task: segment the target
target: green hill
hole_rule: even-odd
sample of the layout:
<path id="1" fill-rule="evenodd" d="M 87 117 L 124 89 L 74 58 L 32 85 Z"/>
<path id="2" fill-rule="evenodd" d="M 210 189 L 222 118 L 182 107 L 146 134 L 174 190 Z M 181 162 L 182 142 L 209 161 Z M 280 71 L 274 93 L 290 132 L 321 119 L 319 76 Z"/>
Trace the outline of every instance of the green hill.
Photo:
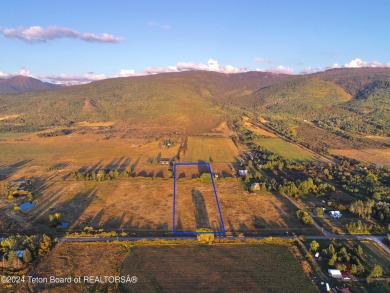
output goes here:
<path id="1" fill-rule="evenodd" d="M 263 88 L 244 98 L 243 100 L 247 99 L 247 105 L 252 105 L 256 111 L 261 112 L 263 116 L 276 117 L 285 117 L 301 120 L 310 120 L 319 119 L 323 117 L 328 117 L 345 111 L 335 106 L 345 102 L 351 100 L 351 96 L 340 87 L 333 83 L 308 76 L 299 77 L 280 82 L 271 86 Z"/>

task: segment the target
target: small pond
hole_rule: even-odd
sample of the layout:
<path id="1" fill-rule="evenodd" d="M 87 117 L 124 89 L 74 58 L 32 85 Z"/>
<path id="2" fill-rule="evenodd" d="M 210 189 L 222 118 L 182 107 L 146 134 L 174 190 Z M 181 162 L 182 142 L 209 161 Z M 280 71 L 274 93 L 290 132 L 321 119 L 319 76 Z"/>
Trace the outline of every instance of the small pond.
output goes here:
<path id="1" fill-rule="evenodd" d="M 21 211 L 24 211 L 32 208 L 36 205 L 32 202 L 25 202 L 20 205 L 19 206 Z"/>

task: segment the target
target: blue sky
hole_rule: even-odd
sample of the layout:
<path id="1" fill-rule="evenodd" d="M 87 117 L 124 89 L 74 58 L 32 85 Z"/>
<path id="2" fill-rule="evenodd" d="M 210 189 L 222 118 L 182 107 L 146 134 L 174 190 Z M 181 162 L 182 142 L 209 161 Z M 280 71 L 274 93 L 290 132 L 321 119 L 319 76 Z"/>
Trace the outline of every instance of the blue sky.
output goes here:
<path id="1" fill-rule="evenodd" d="M 390 20 L 388 16 L 390 1 L 329 1 L 184 1 L 88 1 L 15 1 L 3 1 L 0 13 L 0 76 L 6 77 L 20 73 L 56 82 L 77 81 L 82 82 L 109 77 L 144 74 L 195 69 L 213 70 L 230 73 L 251 70 L 260 70 L 298 74 L 336 67 L 390 66 Z"/>

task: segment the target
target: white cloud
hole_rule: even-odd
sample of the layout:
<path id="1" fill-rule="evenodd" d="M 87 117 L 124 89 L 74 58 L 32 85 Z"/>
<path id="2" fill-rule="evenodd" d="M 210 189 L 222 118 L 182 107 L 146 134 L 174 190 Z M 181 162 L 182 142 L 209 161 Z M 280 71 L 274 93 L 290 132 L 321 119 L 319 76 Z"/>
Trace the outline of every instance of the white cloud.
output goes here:
<path id="1" fill-rule="evenodd" d="M 94 34 L 90 33 L 81 33 L 75 30 L 69 28 L 63 27 L 59 27 L 55 26 L 44 28 L 40 26 L 32 26 L 28 28 L 19 27 L 17 28 L 8 28 L 6 29 L 0 28 L 0 32 L 6 37 L 20 40 L 31 43 L 37 43 L 48 42 L 46 41 L 62 38 L 70 38 L 83 40 L 89 42 L 114 43 L 126 40 L 122 37 L 118 37 L 105 33 L 101 35 Z"/>
<path id="2" fill-rule="evenodd" d="M 280 66 L 275 67 L 263 68 L 256 68 L 256 71 L 265 72 L 269 72 L 279 74 L 294 74 L 294 70 L 291 68 L 280 65 Z"/>
<path id="3" fill-rule="evenodd" d="M 166 24 L 161 24 L 157 22 L 153 21 L 149 21 L 147 24 L 148 27 L 152 27 L 159 28 L 164 30 L 168 30 L 172 27 L 170 25 Z"/>
<path id="4" fill-rule="evenodd" d="M 332 64 L 327 66 L 317 67 L 313 68 L 309 67 L 303 69 L 300 73 L 301 74 L 309 74 L 311 73 L 325 71 L 330 69 L 341 68 L 362 68 L 366 67 L 375 68 L 390 68 L 390 63 L 381 63 L 377 61 L 364 61 L 360 58 L 356 58 L 352 60 L 343 65 L 342 66 L 337 63 Z"/>
<path id="5" fill-rule="evenodd" d="M 255 62 L 262 63 L 272 64 L 272 60 L 258 57 L 256 59 L 255 57 Z"/>
<path id="6" fill-rule="evenodd" d="M 370 67 L 374 68 L 379 67 L 390 67 L 390 63 L 381 63 L 377 61 L 369 61 L 369 62 L 361 60 L 360 58 L 356 58 L 345 64 L 344 65 L 345 68 L 355 68 Z"/>
<path id="7" fill-rule="evenodd" d="M 134 76 L 135 74 L 135 70 L 131 69 L 121 69 L 119 75 L 119 77 L 125 77 Z"/>
<path id="8" fill-rule="evenodd" d="M 1 71 L 0 72 L 0 78 L 5 78 L 10 76 L 8 73 Z"/>
<path id="9" fill-rule="evenodd" d="M 185 62 L 177 63 L 176 66 L 179 71 L 197 70 L 212 71 L 223 73 L 233 73 L 246 72 L 248 68 L 240 67 L 242 68 L 235 67 L 231 65 L 219 65 L 218 61 L 213 59 L 209 59 L 207 63 L 207 65 L 200 63 L 201 64 L 190 62 Z"/>

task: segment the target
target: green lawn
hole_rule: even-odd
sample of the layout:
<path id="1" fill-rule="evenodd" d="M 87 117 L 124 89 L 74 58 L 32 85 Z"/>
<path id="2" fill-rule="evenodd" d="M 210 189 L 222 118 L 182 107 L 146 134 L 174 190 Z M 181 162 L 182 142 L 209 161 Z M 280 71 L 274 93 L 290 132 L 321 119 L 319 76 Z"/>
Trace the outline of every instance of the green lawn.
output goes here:
<path id="1" fill-rule="evenodd" d="M 292 143 L 290 143 L 279 138 L 257 138 L 256 143 L 277 154 L 289 159 L 297 161 L 314 161 L 318 160 L 314 155 Z"/>

